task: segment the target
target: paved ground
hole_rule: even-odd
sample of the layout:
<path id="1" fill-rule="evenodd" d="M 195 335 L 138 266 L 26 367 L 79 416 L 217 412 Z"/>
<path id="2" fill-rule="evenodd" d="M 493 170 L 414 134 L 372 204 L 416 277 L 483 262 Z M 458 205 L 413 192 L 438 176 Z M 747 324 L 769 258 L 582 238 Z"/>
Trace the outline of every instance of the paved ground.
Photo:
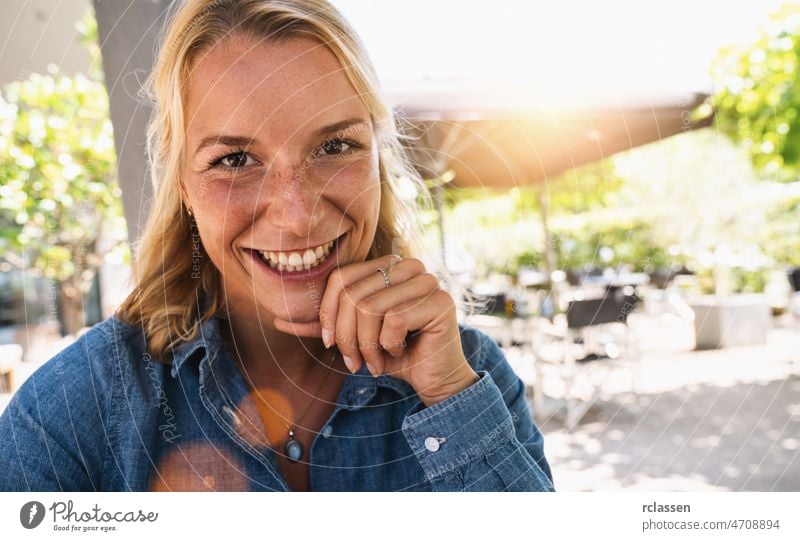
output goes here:
<path id="1" fill-rule="evenodd" d="M 598 381 L 603 392 L 572 432 L 565 429 L 563 410 L 538 416 L 537 421 L 545 435 L 546 455 L 553 468 L 556 488 L 563 491 L 636 490 L 800 491 L 800 362 L 800 334 L 783 327 L 770 331 L 767 345 L 693 352 L 693 329 L 677 319 L 664 318 L 641 323 L 639 330 L 650 346 L 642 352 L 638 393 L 632 393 L 633 374 L 623 369 L 608 371 L 599 360 L 583 366 Z M 505 353 L 524 381 L 534 378 L 530 360 L 514 348 Z M 559 373 L 554 366 L 544 366 L 545 394 L 558 397 L 561 390 Z M 545 405 L 548 409 L 558 402 L 548 399 Z"/>

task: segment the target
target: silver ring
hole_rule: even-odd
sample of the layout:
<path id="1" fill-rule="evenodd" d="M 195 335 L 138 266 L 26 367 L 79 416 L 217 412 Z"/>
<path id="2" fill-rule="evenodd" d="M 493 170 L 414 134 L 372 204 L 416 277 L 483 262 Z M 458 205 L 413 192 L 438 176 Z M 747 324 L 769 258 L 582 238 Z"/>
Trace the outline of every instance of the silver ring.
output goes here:
<path id="1" fill-rule="evenodd" d="M 388 287 L 387 288 L 391 286 L 391 282 L 387 272 L 385 268 L 381 267 L 375 272 L 381 272 L 383 276 L 385 287 Z"/>

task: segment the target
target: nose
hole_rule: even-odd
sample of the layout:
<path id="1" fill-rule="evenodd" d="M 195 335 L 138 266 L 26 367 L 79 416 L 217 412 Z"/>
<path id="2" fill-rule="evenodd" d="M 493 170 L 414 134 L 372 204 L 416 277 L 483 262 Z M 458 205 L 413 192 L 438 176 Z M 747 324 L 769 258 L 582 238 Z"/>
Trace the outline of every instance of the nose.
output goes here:
<path id="1" fill-rule="evenodd" d="M 262 193 L 262 204 L 266 204 L 266 218 L 270 224 L 281 231 L 284 238 L 292 234 L 300 238 L 305 238 L 311 234 L 315 234 L 322 219 L 323 206 L 322 189 L 310 178 L 308 167 L 301 163 L 282 166 L 273 163 L 267 176 Z"/>

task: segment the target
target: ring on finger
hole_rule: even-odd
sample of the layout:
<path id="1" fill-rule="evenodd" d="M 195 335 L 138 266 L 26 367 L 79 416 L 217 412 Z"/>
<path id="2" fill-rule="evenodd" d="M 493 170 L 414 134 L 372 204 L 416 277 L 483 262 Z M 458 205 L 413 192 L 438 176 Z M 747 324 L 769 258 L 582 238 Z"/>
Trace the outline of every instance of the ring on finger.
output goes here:
<path id="1" fill-rule="evenodd" d="M 378 272 L 382 273 L 384 282 L 386 288 L 390 287 L 392 285 L 386 269 L 382 267 L 379 267 L 376 272 Z"/>

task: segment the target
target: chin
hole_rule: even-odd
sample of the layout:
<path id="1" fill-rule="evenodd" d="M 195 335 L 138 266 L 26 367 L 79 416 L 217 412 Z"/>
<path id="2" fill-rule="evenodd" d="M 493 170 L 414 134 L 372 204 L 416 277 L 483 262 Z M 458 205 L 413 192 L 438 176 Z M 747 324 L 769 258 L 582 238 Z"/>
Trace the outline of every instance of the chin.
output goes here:
<path id="1" fill-rule="evenodd" d="M 269 305 L 263 305 L 264 311 L 287 321 L 300 322 L 308 322 L 320 319 L 318 310 L 319 300 L 314 304 L 308 299 L 303 300 L 304 305 L 300 306 L 292 302 L 291 298 L 285 298 L 286 302 L 276 306 L 274 302 Z"/>

